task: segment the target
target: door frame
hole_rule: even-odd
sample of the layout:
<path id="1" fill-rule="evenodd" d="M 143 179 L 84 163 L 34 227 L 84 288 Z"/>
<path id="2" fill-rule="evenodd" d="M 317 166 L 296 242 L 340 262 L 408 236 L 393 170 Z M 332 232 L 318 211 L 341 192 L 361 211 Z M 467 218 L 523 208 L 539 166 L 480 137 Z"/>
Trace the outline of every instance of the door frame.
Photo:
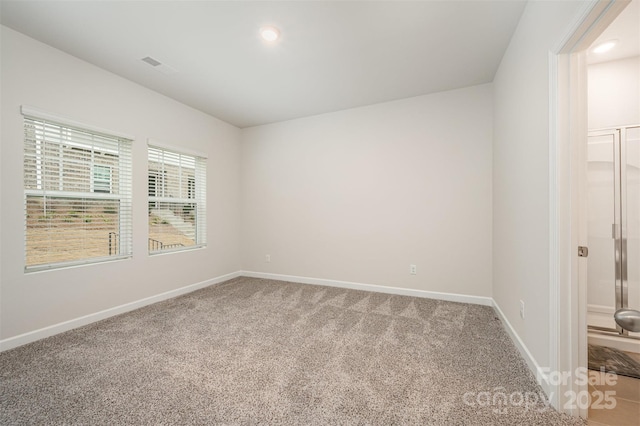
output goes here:
<path id="1" fill-rule="evenodd" d="M 586 244 L 586 216 L 580 212 L 586 212 L 586 142 L 588 126 L 587 119 L 587 73 L 586 50 L 630 2 L 630 0 L 588 0 L 585 4 L 579 16 L 556 47 L 549 52 L 550 76 L 549 176 L 550 274 L 549 371 L 543 379 L 549 384 L 550 402 L 557 410 L 587 418 L 589 408 L 575 404 L 576 396 L 588 392 L 587 384 L 579 377 L 586 374 L 587 358 L 587 310 L 586 287 L 586 258 L 578 258 L 577 247 Z M 569 377 L 569 380 L 550 380 L 551 377 Z"/>

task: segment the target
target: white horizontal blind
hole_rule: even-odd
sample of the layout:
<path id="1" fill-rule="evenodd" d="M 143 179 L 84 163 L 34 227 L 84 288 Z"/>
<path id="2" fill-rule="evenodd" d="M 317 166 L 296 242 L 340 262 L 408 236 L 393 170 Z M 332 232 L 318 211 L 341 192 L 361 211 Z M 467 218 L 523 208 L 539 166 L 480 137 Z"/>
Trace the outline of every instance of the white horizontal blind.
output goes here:
<path id="1" fill-rule="evenodd" d="M 25 254 L 27 270 L 35 270 L 101 261 L 131 256 L 132 248 L 132 223 L 131 140 L 97 133 L 33 117 L 24 116 L 24 179 L 25 201 Z"/>
<path id="2" fill-rule="evenodd" d="M 201 157 L 153 146 L 148 147 L 149 243 L 149 253 L 155 253 L 204 246 L 206 242 L 206 158 Z"/>

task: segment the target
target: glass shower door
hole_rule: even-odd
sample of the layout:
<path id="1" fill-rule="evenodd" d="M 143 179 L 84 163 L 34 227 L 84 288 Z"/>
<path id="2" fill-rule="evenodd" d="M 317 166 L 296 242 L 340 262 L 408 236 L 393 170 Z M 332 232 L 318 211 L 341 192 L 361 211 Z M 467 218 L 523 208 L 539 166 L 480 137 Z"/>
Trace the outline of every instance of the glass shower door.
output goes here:
<path id="1" fill-rule="evenodd" d="M 616 179 L 617 157 L 616 152 L 619 151 L 619 132 L 615 130 L 591 132 L 588 139 L 587 157 L 588 197 L 588 237 L 589 257 L 587 265 L 587 275 L 588 325 L 595 328 L 615 330 L 617 326 L 612 316 L 616 309 L 616 296 L 621 289 L 620 270 L 617 266 L 616 255 L 620 254 L 620 247 L 616 246 L 617 241 L 614 234 L 617 223 L 616 219 L 619 215 L 617 206 L 616 188 L 619 184 Z"/>
<path id="2" fill-rule="evenodd" d="M 616 332 L 625 336 L 640 336 L 640 333 L 633 333 L 616 323 L 613 314 L 620 309 L 631 309 L 640 311 L 640 126 L 589 132 L 587 153 L 588 157 L 587 173 L 588 179 L 588 236 L 589 258 L 587 269 L 588 324 L 590 328 Z M 623 321 L 622 324 L 629 328 L 634 327 Z"/>
<path id="3" fill-rule="evenodd" d="M 640 126 L 621 128 L 621 158 L 622 166 L 621 173 L 623 252 L 623 285 L 621 297 L 624 307 L 640 311 Z M 629 333 L 629 335 L 640 336 L 640 333 Z"/>

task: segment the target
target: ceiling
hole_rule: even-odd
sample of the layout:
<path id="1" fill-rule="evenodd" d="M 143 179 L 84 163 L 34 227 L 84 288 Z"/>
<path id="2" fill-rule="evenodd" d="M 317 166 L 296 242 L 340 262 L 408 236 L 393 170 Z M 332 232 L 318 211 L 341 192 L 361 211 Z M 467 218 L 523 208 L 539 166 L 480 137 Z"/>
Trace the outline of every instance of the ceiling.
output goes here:
<path id="1" fill-rule="evenodd" d="M 618 42 L 612 50 L 598 54 L 588 51 L 588 63 L 592 64 L 638 56 L 640 55 L 640 0 L 633 0 L 616 18 L 595 41 L 591 47 L 595 47 L 600 44 L 612 40 L 618 40 Z"/>
<path id="2" fill-rule="evenodd" d="M 435 1 L 183 1 L 20 1 L 2 0 L 0 14 L 2 24 L 84 60 L 242 128 L 398 99 L 491 82 L 524 8 L 524 1 L 453 0 Z M 259 38 L 259 27 L 272 24 L 281 30 L 281 39 L 270 45 Z M 154 67 L 142 61 L 147 56 L 163 63 L 163 67 Z M 175 72 L 163 73 L 158 68 Z"/>

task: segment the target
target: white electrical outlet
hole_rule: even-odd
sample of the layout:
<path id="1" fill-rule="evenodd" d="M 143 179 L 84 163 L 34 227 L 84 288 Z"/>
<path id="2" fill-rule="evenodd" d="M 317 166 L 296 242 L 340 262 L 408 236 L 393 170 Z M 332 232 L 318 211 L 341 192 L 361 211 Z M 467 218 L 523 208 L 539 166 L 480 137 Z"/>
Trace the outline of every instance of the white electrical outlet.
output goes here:
<path id="1" fill-rule="evenodd" d="M 523 320 L 525 317 L 525 306 L 524 301 L 520 300 L 520 316 Z"/>
<path id="2" fill-rule="evenodd" d="M 416 265 L 412 264 L 410 264 L 410 266 L 409 271 L 411 275 L 416 275 L 417 273 L 417 269 Z"/>
<path id="3" fill-rule="evenodd" d="M 267 263 L 271 262 L 271 256 L 268 254 L 265 255 L 265 260 Z"/>

